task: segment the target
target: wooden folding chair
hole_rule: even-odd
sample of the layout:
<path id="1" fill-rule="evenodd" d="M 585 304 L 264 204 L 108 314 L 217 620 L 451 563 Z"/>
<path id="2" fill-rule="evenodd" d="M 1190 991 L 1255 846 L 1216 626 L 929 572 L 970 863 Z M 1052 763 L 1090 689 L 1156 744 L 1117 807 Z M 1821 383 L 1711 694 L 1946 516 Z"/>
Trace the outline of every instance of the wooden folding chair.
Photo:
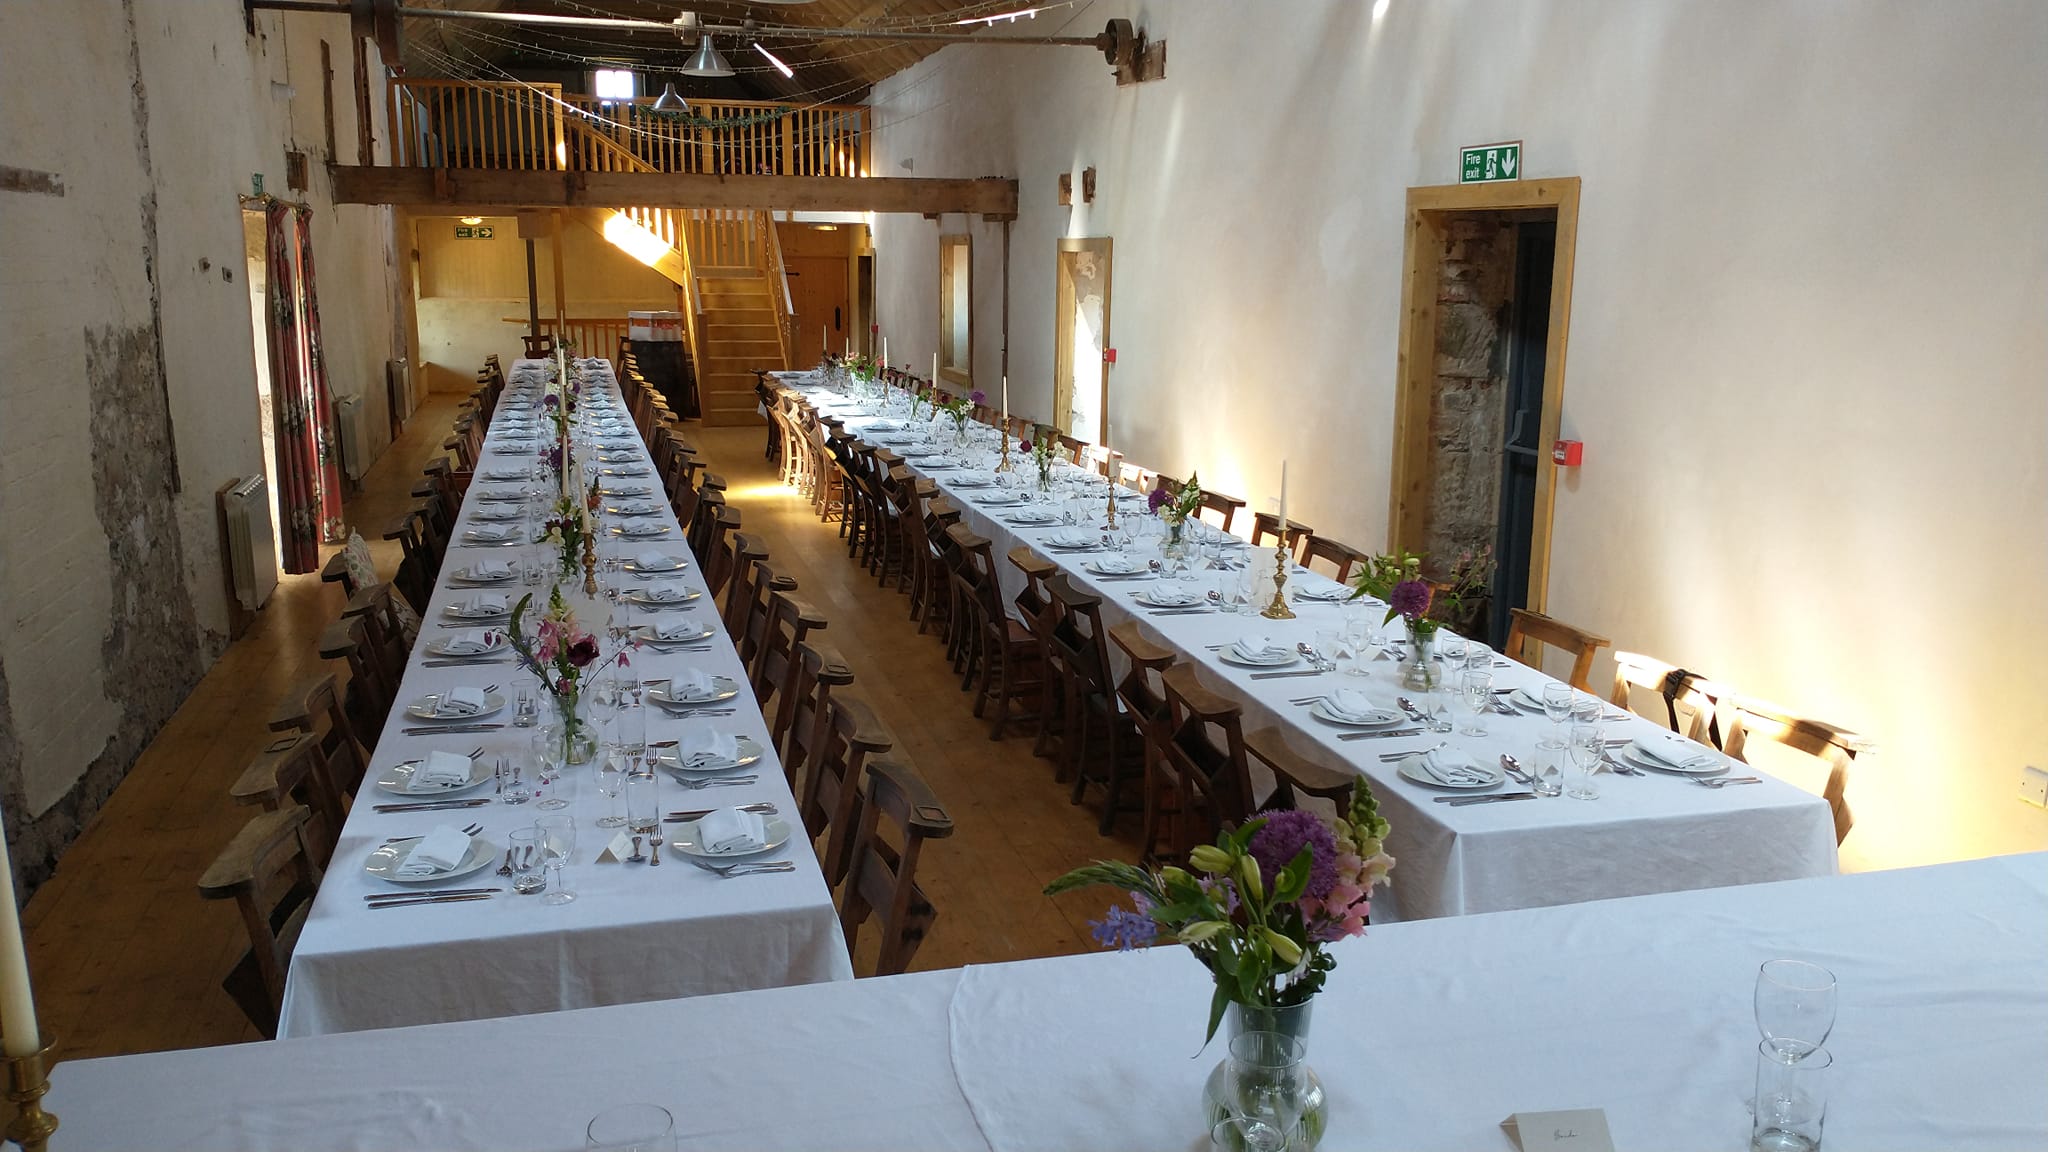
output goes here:
<path id="1" fill-rule="evenodd" d="M 201 876 L 197 886 L 202 899 L 235 899 L 251 946 L 220 983 L 266 1038 L 275 1038 L 289 961 L 320 883 L 321 869 L 312 862 L 303 831 L 310 814 L 306 806 L 294 804 L 254 816 L 233 838 Z"/>
<path id="2" fill-rule="evenodd" d="M 315 737 L 335 788 L 345 795 L 353 796 L 359 788 L 369 762 L 369 748 L 360 738 L 347 708 L 344 694 L 332 673 L 319 676 L 306 686 L 282 699 L 267 724 L 272 731 L 306 733 Z"/>
<path id="3" fill-rule="evenodd" d="M 828 887 L 836 886 L 849 865 L 857 829 L 860 773 L 867 760 L 893 748 L 896 738 L 865 703 L 847 693 L 833 694 L 826 703 L 826 721 L 806 779 L 799 810 L 808 836 L 815 841 L 819 835 L 829 833 L 820 861 Z"/>
<path id="4" fill-rule="evenodd" d="M 295 803 L 303 805 L 311 812 L 304 830 L 308 852 L 314 864 L 324 869 L 330 861 L 346 815 L 342 795 L 330 773 L 317 741 L 311 734 L 282 735 L 255 756 L 228 792 L 236 804 L 257 805 L 271 812 Z"/>
<path id="5" fill-rule="evenodd" d="M 796 643 L 786 680 L 779 691 L 777 707 L 771 728 L 792 794 L 800 794 L 798 772 L 809 767 L 813 750 L 819 745 L 819 728 L 834 690 L 851 684 L 854 677 L 849 663 L 834 649 L 813 637 Z"/>
<path id="6" fill-rule="evenodd" d="M 1830 806 L 1838 844 L 1845 839 L 1854 822 L 1846 797 L 1847 773 L 1856 756 L 1875 747 L 1869 739 L 1837 725 L 1796 715 L 1781 706 L 1757 698 L 1736 696 L 1733 701 L 1734 724 L 1723 748 L 1729 756 L 1747 762 L 1746 745 L 1753 738 L 1780 744 L 1820 760 L 1829 771 L 1821 794 Z"/>
<path id="7" fill-rule="evenodd" d="M 925 841 L 951 836 L 954 822 L 928 786 L 907 763 L 872 759 L 865 768 L 865 796 L 841 902 L 841 923 L 849 953 L 853 952 L 859 928 L 872 913 L 878 921 L 882 936 L 874 975 L 881 976 L 904 972 L 938 914 L 914 877 Z M 891 845 L 881 832 L 884 819 L 900 846 Z"/>
<path id="8" fill-rule="evenodd" d="M 1348 583 L 1357 567 L 1370 559 L 1369 554 L 1361 550 L 1324 537 L 1311 534 L 1303 544 L 1301 562 L 1304 567 L 1313 569 L 1315 561 L 1321 560 L 1333 566 L 1333 578 L 1342 583 Z"/>
<path id="9" fill-rule="evenodd" d="M 1733 691 L 1701 675 L 1657 659 L 1637 653 L 1617 650 L 1614 654 L 1616 669 L 1609 700 L 1623 709 L 1634 712 L 1634 692 L 1641 690 L 1660 697 L 1660 719 L 1671 729 L 1695 741 L 1720 749 L 1724 744 L 1724 732 L 1733 725 L 1733 716 L 1723 719 L 1720 712 L 1732 705 Z"/>
<path id="10" fill-rule="evenodd" d="M 1528 666 L 1542 670 L 1542 645 L 1555 646 L 1571 654 L 1574 662 L 1568 681 L 1575 689 L 1590 692 L 1589 674 L 1596 652 L 1610 644 L 1606 638 L 1527 609 L 1511 609 L 1512 620 L 1505 644 L 1506 654 Z"/>
<path id="11" fill-rule="evenodd" d="M 1254 548 L 1258 548 L 1269 539 L 1277 541 L 1282 538 L 1278 516 L 1272 513 L 1259 512 L 1254 515 L 1254 524 L 1250 544 Z M 1291 519 L 1287 522 L 1284 540 L 1287 551 L 1300 563 L 1302 556 L 1302 547 L 1305 541 L 1313 537 L 1313 528 Z"/>

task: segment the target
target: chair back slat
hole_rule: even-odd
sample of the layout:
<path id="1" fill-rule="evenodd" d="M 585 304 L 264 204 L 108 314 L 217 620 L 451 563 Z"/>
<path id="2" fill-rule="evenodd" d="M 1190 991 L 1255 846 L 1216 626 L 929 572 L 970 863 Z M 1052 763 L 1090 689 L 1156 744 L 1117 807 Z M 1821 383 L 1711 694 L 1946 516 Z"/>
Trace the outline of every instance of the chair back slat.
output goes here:
<path id="1" fill-rule="evenodd" d="M 849 953 L 853 950 L 860 926 L 872 914 L 877 920 L 882 934 L 874 976 L 893 975 L 904 971 L 936 920 L 937 911 L 916 882 L 915 874 L 925 842 L 952 835 L 953 820 L 929 787 L 907 762 L 878 758 L 867 763 L 864 787 L 865 799 L 842 898 L 841 922 Z M 884 823 L 898 843 L 891 845 L 883 834 Z"/>

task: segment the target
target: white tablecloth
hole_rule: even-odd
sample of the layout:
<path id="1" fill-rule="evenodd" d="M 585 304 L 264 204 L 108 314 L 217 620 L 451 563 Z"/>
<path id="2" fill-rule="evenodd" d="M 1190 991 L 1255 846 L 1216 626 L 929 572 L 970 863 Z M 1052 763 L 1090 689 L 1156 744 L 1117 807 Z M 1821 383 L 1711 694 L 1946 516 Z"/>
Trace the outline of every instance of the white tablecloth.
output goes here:
<path id="1" fill-rule="evenodd" d="M 1077 585 L 1103 598 L 1103 621 L 1110 627 L 1136 616 L 1149 636 L 1177 651 L 1211 687 L 1244 704 L 1245 731 L 1276 724 L 1298 751 L 1320 760 L 1342 760 L 1367 777 L 1393 830 L 1387 849 L 1398 860 L 1390 895 L 1375 900 L 1374 919 L 1409 919 L 1552 905 L 1604 898 L 1834 874 L 1838 863 L 1831 811 L 1821 798 L 1738 762 L 1732 774 L 1763 776 L 1762 783 L 1709 790 L 1671 776 L 1598 775 L 1598 800 L 1540 800 L 1452 807 L 1431 800 L 1441 792 L 1412 783 L 1379 759 L 1383 753 L 1430 748 L 1443 741 L 1490 766 L 1505 752 L 1532 766 L 1537 742 L 1554 728 L 1543 715 L 1488 715 L 1486 737 L 1426 733 L 1415 737 L 1340 741 L 1342 729 L 1320 722 L 1290 700 L 1344 687 L 1363 690 L 1387 707 L 1401 694 L 1397 662 L 1369 662 L 1369 678 L 1345 674 L 1253 680 L 1254 669 L 1227 664 L 1208 648 L 1254 632 L 1292 646 L 1343 625 L 1341 605 L 1302 600 L 1291 622 L 1224 613 L 1149 616 L 1132 595 L 1160 583 L 1150 579 L 1102 579 L 1080 567 L 1089 554 L 1054 551 L 1044 543 L 1060 526 L 1018 526 L 979 502 L 995 490 L 955 487 L 953 470 L 923 471 L 913 459 L 905 464 L 933 481 L 962 511 L 962 523 L 991 540 L 1007 603 L 1022 589 L 1021 575 L 1002 557 L 1020 542 L 1053 562 Z M 855 434 L 874 423 L 870 407 L 815 389 L 808 398 L 845 418 Z M 1548 677 L 1517 662 L 1494 670 L 1496 688 L 1524 687 L 1538 696 Z M 1657 733 L 1659 725 L 1636 717 L 1608 725 L 1610 736 Z M 1289 583 L 1304 590 L 1337 586 L 1325 575 L 1296 571 Z"/>
<path id="2" fill-rule="evenodd" d="M 501 886 L 504 894 L 479 902 L 369 910 L 362 896 L 399 888 L 364 874 L 361 859 L 388 838 L 479 822 L 494 843 L 543 814 L 533 804 L 382 815 L 372 805 L 405 799 L 364 784 L 292 960 L 279 1031 L 286 1037 L 570 1009 L 851 978 L 851 967 L 828 889 L 800 832 L 778 856 L 798 861 L 795 873 L 722 880 L 665 850 L 662 867 L 593 862 L 614 831 L 594 826 L 613 804 L 597 791 L 594 764 L 569 773 L 579 844 L 565 874 L 578 899 L 559 906 L 512 894 L 508 880 L 487 871 L 437 887 Z M 485 490 L 513 487 L 477 478 L 467 499 L 395 708 L 371 761 L 369 782 L 392 765 L 438 750 L 528 760 L 532 730 L 512 727 L 509 707 L 497 732 L 408 737 L 402 704 L 459 685 L 499 685 L 508 697 L 522 675 L 513 664 L 426 668 L 428 643 L 454 630 L 442 612 L 474 591 L 448 586 L 454 572 L 480 559 L 519 559 L 523 549 L 464 546 L 461 541 Z M 742 682 L 733 717 L 686 721 L 649 708 L 648 740 L 675 739 L 689 726 L 710 725 L 771 745 L 733 646 L 719 630 L 706 653 L 635 651 L 632 666 L 647 680 L 695 667 Z M 794 823 L 796 806 L 773 751 L 754 767 L 755 785 L 686 791 L 661 774 L 663 811 L 771 801 Z M 507 391 L 478 472 L 528 466 L 532 455 L 497 453 L 502 416 L 519 405 Z M 603 542 L 628 557 L 648 548 L 689 555 L 673 515 L 657 494 L 670 534 L 657 542 Z M 641 614 L 638 619 L 690 619 L 717 626 L 717 607 L 707 595 L 688 613 Z M 605 610 L 581 597 L 580 584 L 571 598 L 582 625 L 602 634 Z M 608 364 L 598 361 L 602 395 L 617 398 Z M 680 581 L 702 592 L 704 583 L 693 561 Z M 620 478 L 662 492 L 652 469 L 645 477 Z M 513 380 L 529 375 L 538 362 L 518 361 Z M 627 423 L 627 432 L 644 464 L 647 452 Z M 526 588 L 504 589 L 514 604 Z"/>
<path id="3" fill-rule="evenodd" d="M 1841 982 L 1825 1146 L 1835 1149 L 2042 1149 L 2048 1142 L 2048 853 L 1911 869 L 1386 925 L 1339 947 L 1340 963 L 1316 1006 L 1308 1056 L 1330 1093 L 1330 1149 L 1511 1149 L 1496 1125 L 1513 1111 L 1603 1107 L 1622 1151 L 1745 1147 L 1756 1040 L 1751 998 L 1757 964 L 1784 955 L 1828 965 Z M 621 1102 L 658 1102 L 676 1114 L 684 1149 L 1187 1149 L 1203 1146 L 1196 1101 L 1221 1046 L 1199 1052 L 1209 990 L 1205 973 L 1178 947 L 1166 947 L 568 1013 L 68 1063 L 55 1069 L 50 1104 L 66 1148 L 314 1149 L 426 1148 L 577 1149 L 588 1116 Z"/>

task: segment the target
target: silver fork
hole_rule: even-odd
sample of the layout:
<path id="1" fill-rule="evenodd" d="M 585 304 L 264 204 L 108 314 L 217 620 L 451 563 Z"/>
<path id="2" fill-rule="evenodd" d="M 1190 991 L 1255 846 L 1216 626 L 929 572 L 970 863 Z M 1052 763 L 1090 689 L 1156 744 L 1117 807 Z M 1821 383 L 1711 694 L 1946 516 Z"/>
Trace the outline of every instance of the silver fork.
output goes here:
<path id="1" fill-rule="evenodd" d="M 743 776 L 710 778 L 701 780 L 677 778 L 678 785 L 689 790 L 699 790 L 713 787 L 745 785 L 753 783 L 759 778 L 755 773 Z"/>

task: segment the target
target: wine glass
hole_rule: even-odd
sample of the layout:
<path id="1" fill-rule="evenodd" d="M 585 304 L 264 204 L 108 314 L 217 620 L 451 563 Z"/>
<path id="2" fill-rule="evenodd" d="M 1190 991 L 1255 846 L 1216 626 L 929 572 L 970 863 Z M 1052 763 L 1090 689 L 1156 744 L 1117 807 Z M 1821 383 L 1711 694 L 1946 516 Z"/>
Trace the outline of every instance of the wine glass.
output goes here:
<path id="1" fill-rule="evenodd" d="M 1232 1038 L 1226 1070 L 1226 1098 L 1233 1114 L 1254 1121 L 1283 1136 L 1294 1133 L 1305 1111 L 1307 1091 L 1305 1046 L 1299 1039 L 1280 1032 L 1249 1031 Z"/>
<path id="2" fill-rule="evenodd" d="M 1574 690 L 1569 684 L 1551 680 L 1543 685 L 1541 698 L 1546 716 L 1555 724 L 1562 726 L 1571 720 L 1573 712 Z"/>
<path id="3" fill-rule="evenodd" d="M 1761 964 L 1754 991 L 1754 1011 L 1760 1033 L 1781 1060 L 1795 1062 L 1821 1047 L 1832 1030 L 1836 1015 L 1836 978 L 1828 969 L 1808 962 L 1788 959 L 1774 959 Z"/>
<path id="4" fill-rule="evenodd" d="M 1447 669 L 1446 676 L 1461 675 L 1462 703 L 1468 715 L 1466 722 L 1459 730 L 1465 736 L 1486 736 L 1487 730 L 1485 718 L 1492 705 L 1492 677 L 1489 671 L 1466 670 L 1461 674 L 1456 672 L 1457 664 L 1450 664 Z"/>
<path id="5" fill-rule="evenodd" d="M 574 817 L 568 814 L 553 814 L 537 818 L 535 826 L 543 835 L 548 882 L 543 902 L 549 904 L 564 904 L 575 900 L 575 893 L 567 889 L 563 879 L 565 865 L 575 851 L 576 833 Z"/>
<path id="6" fill-rule="evenodd" d="M 534 770 L 536 807 L 545 810 L 558 810 L 567 806 L 567 801 L 549 790 L 556 783 L 566 768 L 564 757 L 564 734 L 559 724 L 550 724 L 539 727 L 530 739 L 530 751 Z"/>
<path id="7" fill-rule="evenodd" d="M 1597 724 L 1575 723 L 1570 732 L 1569 757 L 1575 770 L 1566 781 L 1565 795 L 1577 799 L 1588 800 L 1598 798 L 1599 792 L 1591 777 L 1605 758 L 1604 732 Z"/>
<path id="8" fill-rule="evenodd" d="M 600 756 L 597 774 L 597 785 L 599 792 L 609 800 L 607 815 L 596 819 L 596 826 L 604 828 L 616 828 L 624 826 L 626 820 L 618 811 L 618 798 L 622 795 L 628 768 L 623 758 L 615 749 L 607 748 Z"/>

